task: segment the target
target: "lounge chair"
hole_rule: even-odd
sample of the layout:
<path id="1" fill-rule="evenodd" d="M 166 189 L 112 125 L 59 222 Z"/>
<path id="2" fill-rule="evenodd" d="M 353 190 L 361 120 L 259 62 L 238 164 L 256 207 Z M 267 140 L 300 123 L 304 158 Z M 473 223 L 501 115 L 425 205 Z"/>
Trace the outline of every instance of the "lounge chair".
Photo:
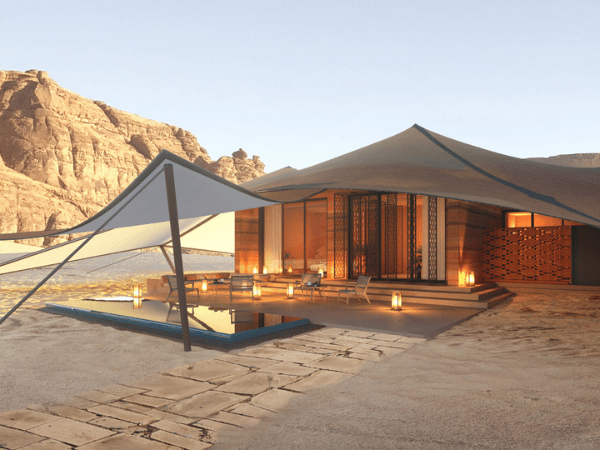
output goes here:
<path id="1" fill-rule="evenodd" d="M 233 301 L 233 292 L 248 292 L 252 295 L 253 287 L 254 283 L 254 279 L 253 275 L 231 275 L 231 281 L 229 285 L 230 297 L 230 301 Z"/>
<path id="2" fill-rule="evenodd" d="M 322 292 L 324 288 L 320 285 L 321 283 L 321 275 L 313 273 L 305 273 L 302 277 L 301 281 L 297 282 L 297 287 L 302 291 L 302 295 L 305 295 L 304 292 L 306 290 L 310 291 L 312 300 L 314 303 L 314 290 L 318 291 L 320 296 L 322 297 Z"/>
<path id="3" fill-rule="evenodd" d="M 170 291 L 167 297 L 166 301 L 168 302 L 170 297 L 173 292 L 178 291 L 177 280 L 176 275 L 165 275 L 169 286 Z M 198 302 L 199 304 L 199 289 L 194 286 L 194 280 L 184 282 L 185 293 L 196 291 L 197 292 Z"/>
<path id="4" fill-rule="evenodd" d="M 367 294 L 367 290 L 371 277 L 369 276 L 359 276 L 359 277 L 354 287 L 351 287 L 347 284 L 345 288 L 338 291 L 338 302 L 342 293 L 346 295 L 347 306 L 349 303 L 349 297 L 361 298 L 365 298 L 370 305 L 370 301 Z"/>

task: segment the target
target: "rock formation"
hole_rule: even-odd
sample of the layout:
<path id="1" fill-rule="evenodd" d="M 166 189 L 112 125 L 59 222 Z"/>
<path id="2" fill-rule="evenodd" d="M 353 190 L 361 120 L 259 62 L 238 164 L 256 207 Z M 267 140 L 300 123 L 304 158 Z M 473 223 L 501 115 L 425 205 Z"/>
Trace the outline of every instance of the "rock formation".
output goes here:
<path id="1" fill-rule="evenodd" d="M 551 157 L 529 158 L 529 160 L 550 164 L 563 166 L 585 168 L 595 168 L 600 167 L 600 153 L 585 153 L 581 154 L 571 154 L 552 156 Z"/>
<path id="2" fill-rule="evenodd" d="M 116 197 L 147 165 L 162 149 L 166 149 L 235 183 L 243 182 L 264 174 L 264 165 L 258 156 L 248 159 L 248 155 L 241 149 L 233 153 L 232 157 L 223 156 L 214 162 L 192 133 L 177 127 L 150 120 L 112 108 L 104 103 L 87 99 L 61 87 L 43 71 L 31 70 L 26 72 L 0 71 L 0 233 L 9 233 L 63 228 L 73 226 L 90 217 Z M 41 244 L 41 239 L 37 241 L 29 244 Z"/>

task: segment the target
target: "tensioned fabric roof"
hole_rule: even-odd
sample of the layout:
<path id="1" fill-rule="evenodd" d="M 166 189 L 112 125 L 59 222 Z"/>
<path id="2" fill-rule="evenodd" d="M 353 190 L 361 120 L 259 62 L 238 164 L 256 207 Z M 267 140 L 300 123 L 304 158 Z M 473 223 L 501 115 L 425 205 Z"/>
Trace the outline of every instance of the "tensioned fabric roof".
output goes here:
<path id="1" fill-rule="evenodd" d="M 163 149 L 127 188 L 107 206 L 94 216 L 77 226 L 70 229 L 0 235 L 0 240 L 10 240 L 31 238 L 50 235 L 69 234 L 95 231 L 114 214 L 117 214 L 104 229 L 111 229 L 163 222 L 169 221 L 166 187 L 163 169 L 165 164 L 173 164 L 178 214 L 180 220 L 206 216 L 228 212 L 272 205 L 278 202 L 267 199 L 230 182 L 190 162 Z"/>
<path id="2" fill-rule="evenodd" d="M 600 168 L 576 168 L 556 166 L 512 157 L 496 153 L 442 136 L 415 124 L 399 134 L 355 151 L 302 170 L 288 170 L 272 178 L 261 177 L 242 184 L 243 187 L 274 200 L 294 201 L 327 189 L 341 189 L 407 193 L 435 196 L 470 201 L 537 213 L 570 220 L 600 227 Z"/>
<path id="3" fill-rule="evenodd" d="M 133 182 L 112 202 L 95 216 L 75 227 L 65 230 L 20 233 L 0 235 L 0 240 L 23 239 L 50 235 L 92 232 L 103 226 L 104 231 L 95 236 L 69 260 L 73 261 L 138 249 L 171 244 L 171 236 L 164 170 L 165 163 L 173 166 L 178 214 L 182 247 L 230 253 L 234 253 L 234 217 L 230 212 L 279 204 L 238 186 L 169 152 L 163 150 Z M 82 242 L 82 238 L 4 262 L 0 266 L 0 274 L 7 273 L 55 264 L 64 261 Z"/>

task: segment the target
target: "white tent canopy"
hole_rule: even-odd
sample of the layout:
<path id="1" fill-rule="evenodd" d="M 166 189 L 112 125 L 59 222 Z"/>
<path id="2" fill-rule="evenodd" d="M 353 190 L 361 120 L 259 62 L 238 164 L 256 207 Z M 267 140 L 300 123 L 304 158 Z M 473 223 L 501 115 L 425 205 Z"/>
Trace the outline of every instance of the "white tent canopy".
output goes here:
<path id="1" fill-rule="evenodd" d="M 234 211 L 273 205 L 279 203 L 264 198 L 225 180 L 175 155 L 163 150 L 135 180 L 112 202 L 95 216 L 75 227 L 67 230 L 21 233 L 0 236 L 0 240 L 26 238 L 59 234 L 66 234 L 96 231 L 110 219 L 103 232 L 96 235 L 69 260 L 73 261 L 133 250 L 170 244 L 172 238 L 165 180 L 163 169 L 166 164 L 172 164 L 175 182 L 177 206 L 182 247 L 227 253 L 234 253 Z M 0 264 L 0 274 L 57 264 L 65 260 L 82 242 L 83 238 L 45 249 Z"/>
<path id="2" fill-rule="evenodd" d="M 99 234 L 93 238 L 78 252 L 69 260 L 72 262 L 112 254 L 160 246 L 169 246 L 171 242 L 171 231 L 169 221 L 156 224 L 141 225 L 110 230 Z M 192 219 L 186 219 L 179 221 L 181 233 L 181 247 L 185 248 L 225 253 L 234 253 L 234 213 L 224 213 L 218 215 Z M 61 263 L 79 246 L 84 238 L 79 239 L 60 244 L 47 249 L 43 249 L 0 264 L 0 275 L 26 270 L 38 267 L 43 267 Z M 4 246 L 0 243 L 0 249 Z"/>

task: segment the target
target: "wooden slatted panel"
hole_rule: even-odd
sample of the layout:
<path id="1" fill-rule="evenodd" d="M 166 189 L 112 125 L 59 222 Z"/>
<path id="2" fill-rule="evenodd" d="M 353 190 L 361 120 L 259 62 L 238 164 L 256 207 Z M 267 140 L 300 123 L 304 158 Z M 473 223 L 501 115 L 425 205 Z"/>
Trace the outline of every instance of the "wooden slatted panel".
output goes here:
<path id="1" fill-rule="evenodd" d="M 484 231 L 483 248 L 483 264 L 484 280 L 489 281 L 514 281 L 569 284 L 571 280 L 571 227 L 542 227 L 490 229 Z"/>

